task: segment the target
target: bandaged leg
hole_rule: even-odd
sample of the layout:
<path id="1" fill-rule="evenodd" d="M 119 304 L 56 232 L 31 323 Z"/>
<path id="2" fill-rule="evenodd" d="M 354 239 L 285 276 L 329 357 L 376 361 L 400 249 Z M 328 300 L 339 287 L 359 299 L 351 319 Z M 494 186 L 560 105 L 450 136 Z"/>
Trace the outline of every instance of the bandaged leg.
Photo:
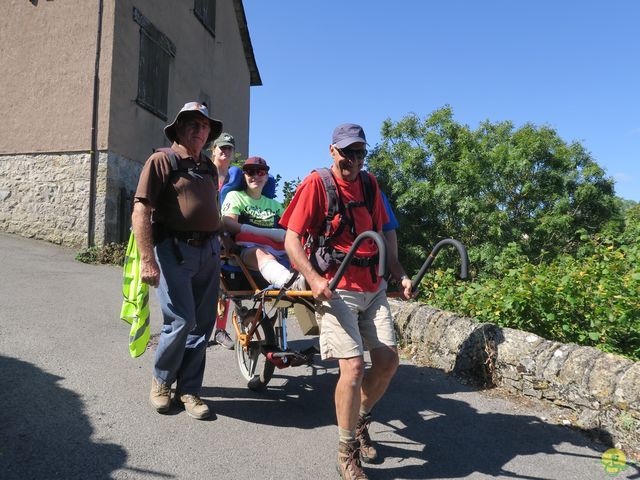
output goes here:
<path id="1" fill-rule="evenodd" d="M 259 271 L 265 280 L 277 288 L 282 288 L 290 279 L 293 273 L 274 259 L 263 262 L 260 262 L 259 267 Z"/>

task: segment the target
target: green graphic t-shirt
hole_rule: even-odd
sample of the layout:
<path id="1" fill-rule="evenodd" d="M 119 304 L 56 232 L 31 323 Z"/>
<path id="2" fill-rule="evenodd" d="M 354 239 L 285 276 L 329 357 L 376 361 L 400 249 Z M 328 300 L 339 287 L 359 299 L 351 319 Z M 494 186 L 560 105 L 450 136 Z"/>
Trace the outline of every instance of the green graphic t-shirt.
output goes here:
<path id="1" fill-rule="evenodd" d="M 250 224 L 258 227 L 269 228 L 277 227 L 277 221 L 283 212 L 283 208 L 281 204 L 275 200 L 263 196 L 258 200 L 254 199 L 243 191 L 230 191 L 226 196 L 222 208 L 222 215 L 238 215 L 238 222 L 242 224 Z"/>

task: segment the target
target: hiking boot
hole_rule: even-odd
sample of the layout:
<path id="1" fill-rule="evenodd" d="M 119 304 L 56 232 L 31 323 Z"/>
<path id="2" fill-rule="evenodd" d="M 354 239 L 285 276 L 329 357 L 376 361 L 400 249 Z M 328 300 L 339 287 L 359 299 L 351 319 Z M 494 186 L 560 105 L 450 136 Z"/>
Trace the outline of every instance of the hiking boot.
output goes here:
<path id="1" fill-rule="evenodd" d="M 171 401 L 171 390 L 169 385 L 158 382 L 155 377 L 152 377 L 152 383 L 149 400 L 155 410 L 160 413 L 166 413 L 170 409 Z"/>
<path id="2" fill-rule="evenodd" d="M 371 414 L 370 413 L 360 417 L 356 426 L 356 431 L 355 435 L 360 445 L 360 456 L 362 461 L 366 463 L 376 463 L 378 460 L 378 453 L 371 440 L 368 430 L 368 428 L 372 420 Z"/>
<path id="3" fill-rule="evenodd" d="M 201 400 L 199 396 L 191 394 L 182 394 L 180 395 L 176 395 L 175 400 L 179 405 L 183 406 L 188 415 L 194 418 L 199 420 L 208 418 L 210 416 L 210 412 L 208 406 Z"/>
<path id="4" fill-rule="evenodd" d="M 361 467 L 358 441 L 357 440 L 348 443 L 342 442 L 339 443 L 338 456 L 338 461 L 336 467 L 343 480 L 368 480 L 368 478 Z"/>
<path id="5" fill-rule="evenodd" d="M 217 329 L 214 338 L 216 343 L 229 350 L 234 350 L 234 342 L 227 331 L 223 329 Z"/>

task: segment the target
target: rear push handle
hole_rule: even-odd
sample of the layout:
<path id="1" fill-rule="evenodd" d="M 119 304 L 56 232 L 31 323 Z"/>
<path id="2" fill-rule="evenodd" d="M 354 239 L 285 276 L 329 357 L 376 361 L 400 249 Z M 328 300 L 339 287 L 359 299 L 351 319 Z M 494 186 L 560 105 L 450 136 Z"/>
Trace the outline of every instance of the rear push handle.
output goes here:
<path id="1" fill-rule="evenodd" d="M 428 256 L 417 275 L 416 275 L 412 281 L 412 292 L 416 291 L 423 277 L 435 259 L 442 247 L 449 245 L 455 247 L 460 257 L 461 263 L 461 270 L 459 276 L 460 280 L 468 280 L 468 270 L 469 260 L 466 248 L 464 246 L 461 242 L 453 239 L 443 239 L 435 245 L 432 251 Z"/>
<path id="2" fill-rule="evenodd" d="M 364 240 L 368 238 L 373 240 L 377 244 L 379 259 L 377 275 L 383 278 L 386 274 L 386 244 L 382 237 L 377 233 L 373 231 L 365 231 L 357 236 L 350 249 L 337 271 L 335 275 L 328 285 L 329 289 L 333 291 L 338 284 L 350 262 L 358 247 Z"/>

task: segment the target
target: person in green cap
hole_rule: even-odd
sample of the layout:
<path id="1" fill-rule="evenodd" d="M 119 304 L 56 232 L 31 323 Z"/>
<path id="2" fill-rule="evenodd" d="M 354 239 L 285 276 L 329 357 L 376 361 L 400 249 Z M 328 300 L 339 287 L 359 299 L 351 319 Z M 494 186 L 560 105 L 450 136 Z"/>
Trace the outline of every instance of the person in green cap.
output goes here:
<path id="1" fill-rule="evenodd" d="M 230 165 L 234 158 L 235 154 L 235 140 L 233 136 L 226 132 L 222 132 L 214 141 L 211 147 L 211 157 L 218 171 L 218 182 L 219 180 L 218 190 L 221 191 L 223 185 L 228 181 Z M 215 342 L 225 348 L 231 350 L 234 348 L 234 343 L 226 329 L 226 317 L 218 315 L 214 337 Z"/>
<path id="2" fill-rule="evenodd" d="M 211 149 L 211 157 L 218 170 L 219 184 L 219 191 L 228 179 L 229 168 L 235 156 L 235 140 L 233 136 L 228 133 L 224 132 L 214 140 Z"/>

